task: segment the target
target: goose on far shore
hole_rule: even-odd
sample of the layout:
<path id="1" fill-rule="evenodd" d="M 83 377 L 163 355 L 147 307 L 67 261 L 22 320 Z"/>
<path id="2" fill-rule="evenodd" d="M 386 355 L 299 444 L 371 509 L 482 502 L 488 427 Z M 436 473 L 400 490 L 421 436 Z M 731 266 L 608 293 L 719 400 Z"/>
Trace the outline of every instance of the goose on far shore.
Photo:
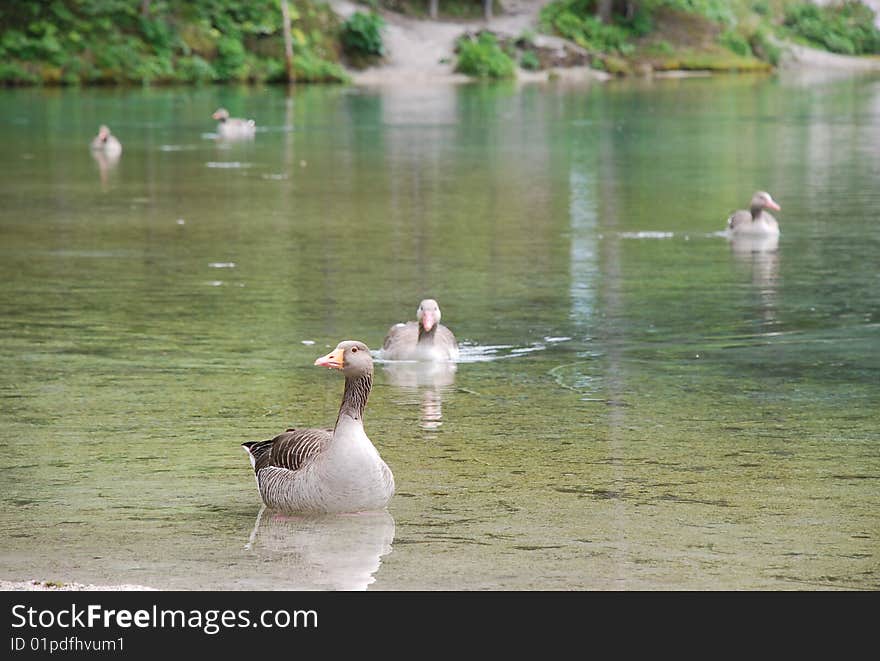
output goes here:
<path id="1" fill-rule="evenodd" d="M 391 360 L 426 360 L 449 361 L 457 360 L 459 353 L 457 341 L 451 330 L 440 323 L 442 313 L 435 299 L 425 299 L 420 302 L 416 316 L 418 320 L 395 324 L 390 328 L 383 342 L 382 357 Z"/>
<path id="2" fill-rule="evenodd" d="M 121 155 L 122 150 L 122 146 L 119 140 L 114 136 L 106 125 L 101 125 L 97 136 L 91 141 L 91 150 L 102 152 L 108 156 L 112 157 Z"/>
<path id="3" fill-rule="evenodd" d="M 341 341 L 332 352 L 315 360 L 314 365 L 341 371 L 345 377 L 344 394 L 334 429 L 291 429 L 269 440 L 242 443 L 251 461 L 261 498 L 267 507 L 283 512 L 324 513 L 351 513 L 384 509 L 395 491 L 394 476 L 364 431 L 363 418 L 373 379 L 373 360 L 368 348 L 362 341 Z"/>
<path id="4" fill-rule="evenodd" d="M 212 118 L 218 121 L 217 133 L 220 137 L 229 139 L 253 137 L 255 133 L 255 121 L 252 119 L 232 118 L 226 109 L 221 107 L 212 114 Z"/>
<path id="5" fill-rule="evenodd" d="M 779 235 L 780 231 L 777 220 L 766 209 L 771 209 L 779 212 L 782 208 L 774 201 L 770 194 L 764 191 L 758 191 L 752 197 L 749 210 L 737 210 L 728 217 L 727 226 L 730 235 Z"/>

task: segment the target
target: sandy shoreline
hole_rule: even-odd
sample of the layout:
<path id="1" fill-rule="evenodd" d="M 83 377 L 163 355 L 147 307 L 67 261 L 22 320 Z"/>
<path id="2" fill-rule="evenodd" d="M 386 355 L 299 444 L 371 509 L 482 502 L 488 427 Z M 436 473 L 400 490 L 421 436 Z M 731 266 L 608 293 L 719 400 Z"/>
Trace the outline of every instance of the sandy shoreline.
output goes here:
<path id="1" fill-rule="evenodd" d="M 155 588 L 139 585 L 130 584 L 110 585 L 100 585 L 76 583 L 77 582 L 68 583 L 57 581 L 41 581 L 37 580 L 23 581 L 14 581 L 0 580 L 0 591 L 155 591 Z"/>

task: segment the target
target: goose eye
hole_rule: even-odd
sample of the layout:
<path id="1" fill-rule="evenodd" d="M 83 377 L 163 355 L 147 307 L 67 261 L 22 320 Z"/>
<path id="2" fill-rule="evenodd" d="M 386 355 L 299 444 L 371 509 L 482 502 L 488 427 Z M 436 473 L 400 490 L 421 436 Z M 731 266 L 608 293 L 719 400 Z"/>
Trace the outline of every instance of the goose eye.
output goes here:
<path id="1" fill-rule="evenodd" d="M 352 353 L 359 351 L 357 347 L 352 347 L 352 350 L 351 348 Z"/>

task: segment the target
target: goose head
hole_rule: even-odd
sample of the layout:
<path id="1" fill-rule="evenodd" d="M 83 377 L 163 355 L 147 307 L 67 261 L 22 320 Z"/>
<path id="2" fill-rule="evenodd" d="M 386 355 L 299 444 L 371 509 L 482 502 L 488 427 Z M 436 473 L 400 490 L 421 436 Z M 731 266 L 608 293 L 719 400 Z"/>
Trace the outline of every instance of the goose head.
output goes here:
<path id="1" fill-rule="evenodd" d="M 225 121 L 230 117 L 229 113 L 226 109 L 221 107 L 216 110 L 212 115 L 212 118 L 218 121 Z"/>
<path id="2" fill-rule="evenodd" d="M 342 371 L 346 378 L 355 378 L 367 375 L 372 375 L 373 367 L 373 361 L 369 348 L 361 341 L 347 340 L 339 343 L 335 349 L 326 355 L 316 359 L 314 365 Z"/>
<path id="3" fill-rule="evenodd" d="M 441 312 L 437 302 L 433 299 L 425 299 L 421 301 L 417 311 L 417 320 L 421 328 L 425 332 L 429 332 L 437 325 L 439 325 L 441 318 Z"/>
<path id="4" fill-rule="evenodd" d="M 109 128 L 105 125 L 100 125 L 97 138 L 102 142 L 106 142 L 111 133 Z"/>
<path id="5" fill-rule="evenodd" d="M 776 203 L 768 192 L 763 191 L 759 191 L 754 194 L 750 204 L 750 209 L 753 216 L 754 217 L 758 215 L 765 209 L 771 209 L 777 211 L 781 211 L 781 206 Z"/>

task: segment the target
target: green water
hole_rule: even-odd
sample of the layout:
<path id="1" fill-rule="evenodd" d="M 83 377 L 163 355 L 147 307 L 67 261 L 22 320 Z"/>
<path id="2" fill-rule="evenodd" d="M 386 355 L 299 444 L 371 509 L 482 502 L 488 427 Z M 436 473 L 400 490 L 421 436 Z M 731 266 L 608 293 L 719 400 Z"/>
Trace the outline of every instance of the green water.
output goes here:
<path id="1" fill-rule="evenodd" d="M 880 586 L 880 78 L 802 81 L 794 78 L 728 76 L 710 79 L 614 82 L 586 87 L 527 85 L 352 88 L 247 89 L 25 90 L 0 92 L 0 256 L 0 580 L 35 579 L 190 589 L 865 589 Z M 378 363 L 365 429 L 395 473 L 398 490 L 386 514 L 309 520 L 263 514 L 242 441 L 264 439 L 291 425 L 331 426 L 341 397 L 340 377 L 311 363 L 342 339 L 359 339 L 378 349 L 390 324 L 412 318 L 419 298 L 435 296 L 464 349 L 456 370 L 422 371 Z M 777 250 L 737 246 L 718 234 L 731 210 L 743 207 L 756 189 L 767 189 L 782 206 Z M 258 122 L 253 142 L 217 144 L 210 115 L 220 105 Z M 97 162 L 87 148 L 100 123 L 107 123 L 125 146 L 118 164 Z"/>

